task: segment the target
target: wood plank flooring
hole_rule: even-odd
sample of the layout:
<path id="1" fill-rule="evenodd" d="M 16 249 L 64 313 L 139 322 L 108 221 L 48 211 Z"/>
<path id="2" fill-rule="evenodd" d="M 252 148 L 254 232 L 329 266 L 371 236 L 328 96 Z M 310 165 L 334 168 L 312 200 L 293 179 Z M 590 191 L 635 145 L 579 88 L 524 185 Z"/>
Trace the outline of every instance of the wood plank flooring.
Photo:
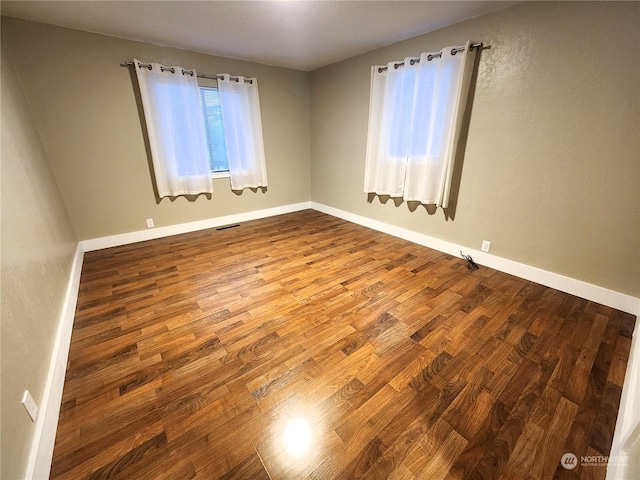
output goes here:
<path id="1" fill-rule="evenodd" d="M 98 478 L 201 479 L 495 479 L 604 478 L 606 468 L 580 464 L 580 456 L 609 454 L 634 325 L 633 316 L 484 267 L 470 272 L 465 261 L 310 210 L 245 223 L 232 229 L 208 230 L 85 254 L 51 475 L 55 479 Z M 562 468 L 560 458 L 569 451 L 579 458 L 573 470 Z"/>

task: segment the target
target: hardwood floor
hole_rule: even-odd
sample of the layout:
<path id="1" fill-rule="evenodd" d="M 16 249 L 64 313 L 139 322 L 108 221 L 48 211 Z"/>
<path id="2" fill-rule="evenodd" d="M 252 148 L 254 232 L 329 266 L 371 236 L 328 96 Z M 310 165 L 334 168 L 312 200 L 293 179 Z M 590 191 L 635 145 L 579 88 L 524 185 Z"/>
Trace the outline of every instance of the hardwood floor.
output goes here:
<path id="1" fill-rule="evenodd" d="M 310 210 L 245 223 L 234 228 L 204 231 L 89 253 L 85 257 L 51 474 L 51 478 L 362 479 L 491 479 L 604 478 L 606 468 L 581 464 L 581 456 L 609 454 L 636 317 L 484 267 L 470 272 L 465 261 Z M 559 464 L 567 451 L 577 455 L 577 466 L 570 471 Z"/>

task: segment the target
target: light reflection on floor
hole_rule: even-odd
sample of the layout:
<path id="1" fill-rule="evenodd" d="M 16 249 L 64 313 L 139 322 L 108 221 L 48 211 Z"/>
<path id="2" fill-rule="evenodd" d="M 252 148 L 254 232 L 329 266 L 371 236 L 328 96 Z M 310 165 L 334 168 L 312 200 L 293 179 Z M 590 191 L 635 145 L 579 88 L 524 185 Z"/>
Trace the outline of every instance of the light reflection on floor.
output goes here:
<path id="1" fill-rule="evenodd" d="M 302 401 L 294 396 L 269 412 L 270 417 L 267 428 L 252 440 L 260 458 L 271 478 L 294 479 L 303 479 L 327 459 L 328 452 L 336 450 L 343 442 L 328 423 L 328 408 L 318 406 L 323 402 L 313 401 Z"/>
<path id="2" fill-rule="evenodd" d="M 287 452 L 291 455 L 297 458 L 301 457 L 307 453 L 311 445 L 312 435 L 312 431 L 310 425 L 304 418 L 298 417 L 294 417 L 289 420 L 286 426 L 283 434 L 284 438 L 284 442 Z"/>

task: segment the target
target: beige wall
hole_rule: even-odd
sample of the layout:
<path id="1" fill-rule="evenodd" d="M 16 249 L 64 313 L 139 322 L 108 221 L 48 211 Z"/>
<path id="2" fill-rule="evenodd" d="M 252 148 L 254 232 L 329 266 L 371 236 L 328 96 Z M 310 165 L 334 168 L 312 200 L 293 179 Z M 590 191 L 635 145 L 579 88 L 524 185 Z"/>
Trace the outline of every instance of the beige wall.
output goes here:
<path id="1" fill-rule="evenodd" d="M 35 425 L 29 418 L 21 403 L 23 390 L 29 389 L 36 402 L 41 406 L 56 333 L 61 314 L 77 241 L 36 128 L 31 118 L 27 103 L 11 62 L 4 50 L 4 31 L 1 70 L 1 221 L 1 352 L 1 459 L 0 479 L 23 479 Z"/>
<path id="2" fill-rule="evenodd" d="M 479 250 L 483 238 L 492 241 L 490 253 L 640 298 L 640 37 L 640 2 L 526 2 L 347 60 L 311 73 L 311 156 L 312 200 L 323 204 Z M 462 43 L 468 39 L 489 45 L 480 55 L 464 160 L 457 171 L 459 191 L 448 220 L 440 209 L 431 215 L 423 206 L 411 212 L 406 203 L 396 206 L 392 200 L 383 205 L 376 197 L 370 204 L 363 192 L 364 162 L 367 132 L 370 66 Z"/>
<path id="3" fill-rule="evenodd" d="M 8 18 L 3 18 L 2 29 L 15 59 L 17 72 L 22 82 L 74 227 L 81 240 L 146 229 L 145 218 L 153 218 L 157 226 L 164 226 L 308 201 L 310 188 L 308 79 L 306 73 L 153 45 Z M 246 190 L 240 195 L 231 192 L 228 178 L 214 181 L 215 192 L 210 200 L 202 195 L 194 202 L 182 197 L 170 201 L 167 197 L 157 204 L 154 192 L 135 94 L 137 87 L 130 68 L 119 66 L 122 62 L 133 58 L 196 69 L 200 73 L 226 73 L 258 77 L 269 187 L 265 193 Z"/>

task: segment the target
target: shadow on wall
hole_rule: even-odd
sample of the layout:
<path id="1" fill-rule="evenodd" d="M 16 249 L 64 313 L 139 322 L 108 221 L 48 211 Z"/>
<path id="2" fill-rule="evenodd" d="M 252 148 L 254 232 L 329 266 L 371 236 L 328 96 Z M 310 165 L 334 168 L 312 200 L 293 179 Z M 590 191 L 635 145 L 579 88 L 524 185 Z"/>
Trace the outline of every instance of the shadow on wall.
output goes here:
<path id="1" fill-rule="evenodd" d="M 254 193 L 257 193 L 259 190 L 262 194 L 267 193 L 268 189 L 268 187 L 264 186 L 260 187 L 249 187 L 242 190 L 232 190 L 233 193 L 238 196 L 242 195 L 245 190 L 250 190 Z"/>
<path id="2" fill-rule="evenodd" d="M 475 94 L 479 62 L 481 56 L 482 50 L 491 48 L 485 45 L 478 53 L 475 58 L 466 106 L 464 112 L 458 146 L 452 176 L 450 191 L 449 203 L 448 207 L 442 209 L 446 221 L 455 219 L 455 215 L 460 187 L 469 128 L 470 120 Z M 368 193 L 367 202 L 372 203 L 375 197 L 379 198 L 380 203 L 385 204 L 392 198 L 396 207 L 400 207 L 404 203 L 404 199 L 399 197 L 391 197 L 388 195 L 378 195 L 374 193 Z M 419 207 L 423 207 L 429 215 L 433 215 L 437 213 L 438 208 L 434 205 L 429 205 L 423 204 L 417 201 L 407 201 L 407 207 L 412 212 L 416 211 Z"/>
<path id="3" fill-rule="evenodd" d="M 130 66 L 122 65 L 128 68 L 133 88 L 142 134 L 144 141 L 146 154 L 149 170 L 150 177 L 149 177 L 154 193 L 156 204 L 160 204 L 162 199 L 159 195 L 155 182 L 155 173 L 153 165 L 152 156 L 148 137 L 148 133 L 140 91 L 137 76 L 135 72 L 135 65 L 132 69 L 128 67 Z M 190 201 L 195 201 L 196 197 L 192 199 L 187 199 Z M 175 200 L 175 197 L 170 200 Z M 209 193 L 209 200 L 211 197 Z"/>

